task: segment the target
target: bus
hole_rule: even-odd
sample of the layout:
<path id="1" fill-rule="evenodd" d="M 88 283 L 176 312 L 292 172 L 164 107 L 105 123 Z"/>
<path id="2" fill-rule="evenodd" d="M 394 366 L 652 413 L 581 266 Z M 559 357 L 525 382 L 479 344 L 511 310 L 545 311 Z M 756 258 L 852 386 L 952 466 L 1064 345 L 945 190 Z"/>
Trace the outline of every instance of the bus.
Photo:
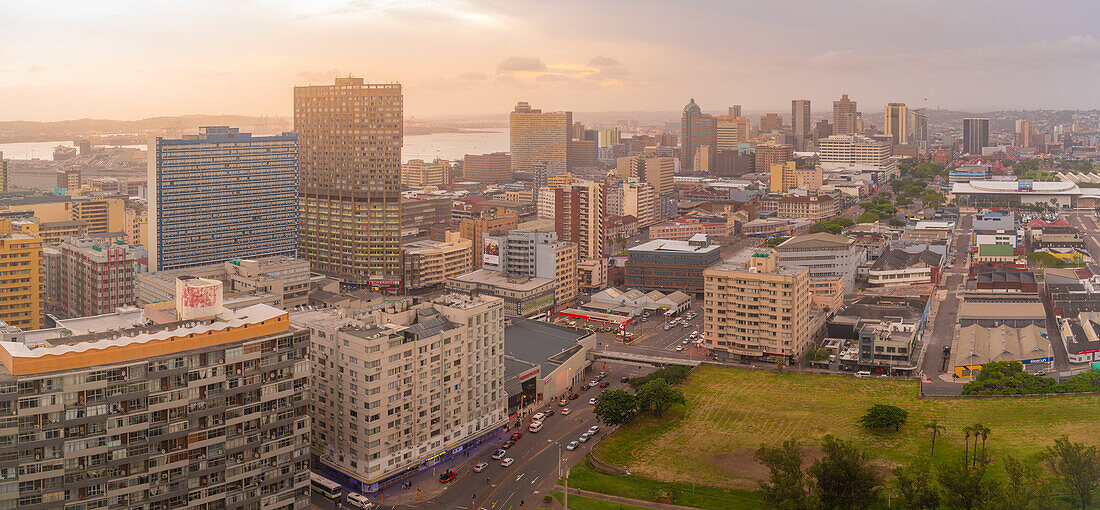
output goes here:
<path id="1" fill-rule="evenodd" d="M 329 499 L 334 500 L 340 498 L 342 491 L 341 485 L 333 481 L 311 472 L 311 489 L 314 491 L 319 493 Z"/>

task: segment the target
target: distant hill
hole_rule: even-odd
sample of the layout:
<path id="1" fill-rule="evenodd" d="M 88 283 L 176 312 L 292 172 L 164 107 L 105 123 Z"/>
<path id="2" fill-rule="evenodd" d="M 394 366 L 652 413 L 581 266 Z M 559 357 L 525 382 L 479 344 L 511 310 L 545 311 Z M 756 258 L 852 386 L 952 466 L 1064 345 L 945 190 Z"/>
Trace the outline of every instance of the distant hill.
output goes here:
<path id="1" fill-rule="evenodd" d="M 228 125 L 263 134 L 290 130 L 291 120 L 287 118 L 268 116 L 214 115 L 192 114 L 194 115 L 153 117 L 139 120 L 82 119 L 48 122 L 20 121 L 0 121 L 0 143 L 63 140 L 69 140 L 79 137 L 109 134 L 128 133 L 163 134 L 173 131 L 195 131 L 199 126 L 218 125 Z"/>

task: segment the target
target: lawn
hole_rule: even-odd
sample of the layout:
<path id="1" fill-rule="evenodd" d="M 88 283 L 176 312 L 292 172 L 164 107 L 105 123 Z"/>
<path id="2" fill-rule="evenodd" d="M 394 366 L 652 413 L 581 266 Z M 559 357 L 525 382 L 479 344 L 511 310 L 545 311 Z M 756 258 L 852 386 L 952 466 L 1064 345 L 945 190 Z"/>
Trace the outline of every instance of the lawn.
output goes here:
<path id="1" fill-rule="evenodd" d="M 816 445 L 825 434 L 859 441 L 885 469 L 929 453 L 930 437 L 923 425 L 934 419 L 947 427 L 935 444 L 937 462 L 962 453 L 962 427 L 980 421 L 992 430 L 986 445 L 992 457 L 1014 456 L 1032 459 L 1063 433 L 1075 441 L 1098 444 L 1095 434 L 1100 398 L 1095 396 L 1001 399 L 917 399 L 917 382 L 808 375 L 705 366 L 698 367 L 683 386 L 688 405 L 670 413 L 663 419 L 641 418 L 611 434 L 597 445 L 597 454 L 605 461 L 632 471 L 633 475 L 665 482 L 691 481 L 720 488 L 755 489 L 757 480 L 767 474 L 753 459 L 753 452 L 762 444 L 777 444 L 791 437 L 805 443 L 808 459 L 817 453 Z M 874 403 L 888 403 L 909 410 L 909 422 L 898 432 L 867 432 L 858 426 L 857 419 Z M 603 492 L 578 480 L 577 487 Z M 632 477 L 612 477 L 619 484 Z M 608 493 L 631 497 L 620 490 Z M 642 493 L 638 499 L 650 499 Z"/>
<path id="2" fill-rule="evenodd" d="M 574 495 L 569 497 L 569 506 L 570 510 L 647 510 L 646 508 L 637 506 L 627 505 Z M 559 491 L 554 491 L 550 493 L 560 505 L 563 500 L 563 493 Z"/>
<path id="3" fill-rule="evenodd" d="M 569 486 L 590 491 L 644 501 L 652 501 L 654 495 L 658 490 L 671 495 L 673 504 L 716 510 L 724 510 L 734 508 L 751 508 L 763 506 L 763 501 L 758 492 L 748 490 L 721 488 L 698 484 L 693 487 L 690 478 L 678 481 L 658 481 L 636 476 L 615 476 L 596 471 L 590 467 L 587 461 L 581 461 L 569 470 Z"/>

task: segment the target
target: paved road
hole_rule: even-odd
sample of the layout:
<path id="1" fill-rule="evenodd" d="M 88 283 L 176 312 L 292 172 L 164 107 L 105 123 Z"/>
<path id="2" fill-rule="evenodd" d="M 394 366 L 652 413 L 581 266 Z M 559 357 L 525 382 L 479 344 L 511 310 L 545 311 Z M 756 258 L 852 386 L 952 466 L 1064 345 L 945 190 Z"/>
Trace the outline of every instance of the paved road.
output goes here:
<path id="1" fill-rule="evenodd" d="M 955 336 L 955 329 L 960 301 L 959 294 L 965 287 L 965 281 L 969 248 L 971 243 L 972 215 L 966 214 L 960 216 L 954 242 L 955 256 L 944 269 L 944 283 L 941 290 L 937 290 L 937 296 L 944 295 L 942 301 L 934 305 L 935 315 L 930 333 L 923 335 L 927 344 L 921 364 L 922 373 L 932 381 L 925 381 L 925 391 L 930 393 L 950 394 L 961 392 L 961 386 L 955 383 L 945 382 L 938 377 L 950 367 L 950 362 L 944 360 L 943 353 L 944 346 L 950 346 Z"/>

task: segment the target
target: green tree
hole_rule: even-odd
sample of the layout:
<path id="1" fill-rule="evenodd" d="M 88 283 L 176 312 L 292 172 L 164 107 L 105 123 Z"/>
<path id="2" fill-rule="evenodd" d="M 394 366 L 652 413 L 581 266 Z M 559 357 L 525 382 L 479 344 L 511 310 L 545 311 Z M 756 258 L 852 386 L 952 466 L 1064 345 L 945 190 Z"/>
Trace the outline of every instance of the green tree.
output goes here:
<path id="1" fill-rule="evenodd" d="M 622 425 L 630 421 L 636 414 L 638 407 L 637 397 L 623 389 L 605 391 L 597 397 L 593 412 L 600 422 L 609 426 Z"/>
<path id="2" fill-rule="evenodd" d="M 825 361 L 829 360 L 830 355 L 828 350 L 824 348 L 816 348 L 808 351 L 805 355 L 805 359 L 810 362 L 816 362 Z"/>
<path id="3" fill-rule="evenodd" d="M 900 427 L 906 423 L 908 416 L 908 411 L 896 406 L 883 404 L 876 404 L 868 409 L 865 415 L 858 420 L 863 427 L 870 429 L 877 429 L 894 428 L 896 432 Z"/>
<path id="4" fill-rule="evenodd" d="M 852 443 L 838 439 L 829 434 L 823 437 L 822 449 L 825 456 L 808 468 L 807 473 L 814 481 L 813 493 L 822 508 L 833 509 L 869 509 L 879 498 L 879 488 L 881 481 L 867 454 Z"/>
<path id="5" fill-rule="evenodd" d="M 986 440 L 991 432 L 990 428 L 980 423 L 976 423 L 973 427 L 973 431 L 975 439 L 974 451 L 977 458 L 987 462 L 986 451 Z M 982 444 L 981 451 L 978 455 L 978 447 L 977 443 L 980 436 Z"/>
<path id="6" fill-rule="evenodd" d="M 754 458 L 769 471 L 768 479 L 758 481 L 763 497 L 772 508 L 787 510 L 807 510 L 811 507 L 808 497 L 806 476 L 802 469 L 802 455 L 798 442 L 793 439 L 788 439 L 780 446 L 771 446 L 763 445 L 754 453 Z"/>
<path id="7" fill-rule="evenodd" d="M 880 215 L 873 211 L 867 211 L 859 216 L 856 223 L 874 223 L 880 220 Z"/>
<path id="8" fill-rule="evenodd" d="M 920 197 L 922 204 L 927 207 L 934 207 L 943 204 L 945 200 L 942 195 L 932 190 L 929 190 L 922 193 Z"/>
<path id="9" fill-rule="evenodd" d="M 1091 503 L 1093 493 L 1100 482 L 1100 450 L 1095 446 L 1086 446 L 1080 443 L 1073 443 L 1069 441 L 1068 436 L 1063 436 L 1055 440 L 1054 446 L 1048 447 L 1045 456 L 1045 463 L 1048 469 L 1059 478 L 1062 484 L 1074 497 L 1079 504 L 1079 508 L 1085 510 Z"/>
<path id="10" fill-rule="evenodd" d="M 932 421 L 924 425 L 924 428 L 931 431 L 931 441 L 930 458 L 934 455 L 934 451 L 936 439 L 940 432 L 944 431 L 947 428 L 943 425 L 939 424 L 937 420 L 932 420 Z"/>
<path id="11" fill-rule="evenodd" d="M 661 417 L 664 411 L 676 404 L 685 404 L 685 399 L 682 391 L 678 389 L 670 387 L 666 381 L 662 378 L 657 378 L 646 383 L 637 390 L 638 408 L 644 410 L 652 408 L 656 416 Z"/>
<path id="12" fill-rule="evenodd" d="M 898 502 L 900 507 L 909 510 L 933 510 L 938 508 L 940 499 L 934 485 L 931 470 L 927 461 L 917 460 L 913 465 L 895 467 L 892 471 L 895 477 L 892 482 L 893 486 L 898 490 L 900 496 Z"/>
<path id="13" fill-rule="evenodd" d="M 1002 510 L 1037 510 L 1047 507 L 1050 500 L 1050 486 L 1042 477 L 1039 468 L 1010 456 L 1004 459 L 1003 464 L 1005 471 L 1004 485 L 997 498 L 996 507 Z"/>
<path id="14" fill-rule="evenodd" d="M 998 487 L 994 481 L 986 478 L 987 465 L 983 462 L 972 467 L 964 458 L 962 462 L 953 461 L 940 466 L 936 473 L 936 479 L 939 485 L 941 499 L 946 508 L 971 510 L 988 506 L 998 494 Z"/>
<path id="15" fill-rule="evenodd" d="M 779 356 L 773 358 L 772 363 L 776 366 L 779 373 L 783 373 L 785 367 L 787 363 L 786 358 Z"/>

